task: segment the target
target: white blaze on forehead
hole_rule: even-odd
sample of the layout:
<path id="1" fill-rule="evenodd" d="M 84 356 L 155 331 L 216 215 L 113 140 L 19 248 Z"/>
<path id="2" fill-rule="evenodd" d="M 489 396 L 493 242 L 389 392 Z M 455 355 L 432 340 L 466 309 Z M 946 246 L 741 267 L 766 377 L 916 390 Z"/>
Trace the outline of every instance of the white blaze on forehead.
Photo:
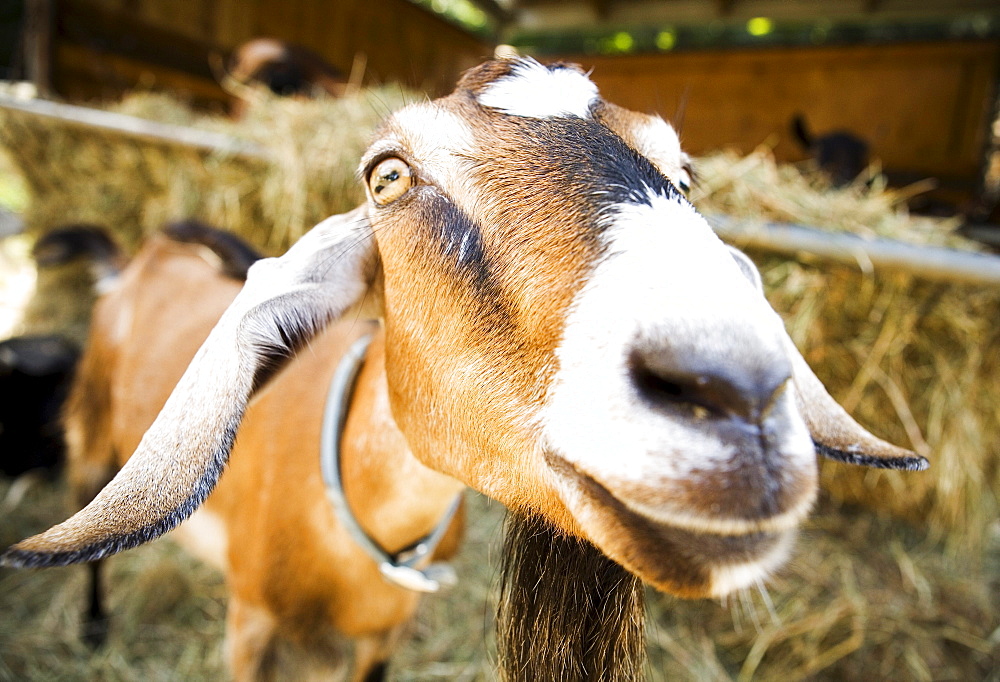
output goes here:
<path id="1" fill-rule="evenodd" d="M 510 115 L 538 119 L 574 116 L 587 119 L 592 104 L 598 97 L 597 87 L 589 78 L 575 70 L 565 67 L 547 67 L 532 59 L 524 59 L 517 62 L 510 74 L 497 80 L 478 95 L 478 102 L 483 106 L 493 108 Z"/>
<path id="2" fill-rule="evenodd" d="M 365 157 L 369 158 L 397 150 L 405 152 L 410 157 L 419 161 L 421 168 L 425 166 L 436 169 L 450 165 L 456 154 L 467 153 L 474 145 L 474 136 L 466 120 L 436 102 L 409 105 L 393 115 L 391 133 L 385 138 L 374 144 Z"/>

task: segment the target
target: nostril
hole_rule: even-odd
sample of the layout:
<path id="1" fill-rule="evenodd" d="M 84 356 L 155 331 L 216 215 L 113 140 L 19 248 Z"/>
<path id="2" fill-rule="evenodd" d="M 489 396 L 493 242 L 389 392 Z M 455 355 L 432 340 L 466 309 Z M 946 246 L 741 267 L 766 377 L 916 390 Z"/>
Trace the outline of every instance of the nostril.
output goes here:
<path id="1" fill-rule="evenodd" d="M 737 363 L 707 367 L 691 361 L 678 363 L 671 353 L 648 354 L 636 351 L 632 355 L 630 361 L 631 380 L 640 396 L 654 406 L 697 411 L 704 410 L 714 417 L 735 416 L 751 422 L 757 422 L 767 413 L 789 378 L 791 373 L 782 371 L 754 371 L 740 367 Z"/>
<path id="2" fill-rule="evenodd" d="M 640 395 L 649 402 L 657 405 L 664 404 L 671 404 L 679 406 L 699 407 L 721 416 L 721 410 L 710 400 L 705 391 L 708 380 L 704 376 L 682 374 L 677 372 L 666 373 L 653 371 L 642 362 L 632 365 L 632 379 Z"/>

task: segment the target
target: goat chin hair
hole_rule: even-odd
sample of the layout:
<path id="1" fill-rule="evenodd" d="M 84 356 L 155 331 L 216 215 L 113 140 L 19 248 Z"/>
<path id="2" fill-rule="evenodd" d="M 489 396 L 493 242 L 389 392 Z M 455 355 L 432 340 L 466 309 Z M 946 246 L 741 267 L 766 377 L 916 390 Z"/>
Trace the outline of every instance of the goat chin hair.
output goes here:
<path id="1" fill-rule="evenodd" d="M 540 518 L 511 512 L 507 516 L 501 567 L 499 601 L 497 609 L 497 654 L 501 679 L 505 682 L 540 680 L 621 682 L 643 680 L 646 658 L 644 593 L 641 581 L 605 556 L 589 542 L 568 536 Z"/>

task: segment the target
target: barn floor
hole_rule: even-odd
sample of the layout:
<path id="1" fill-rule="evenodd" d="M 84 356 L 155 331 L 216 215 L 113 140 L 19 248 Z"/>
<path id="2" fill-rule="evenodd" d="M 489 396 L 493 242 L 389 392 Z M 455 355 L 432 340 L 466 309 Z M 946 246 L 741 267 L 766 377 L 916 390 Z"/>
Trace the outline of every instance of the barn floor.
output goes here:
<path id="1" fill-rule="evenodd" d="M 658 624 L 650 628 L 649 680 L 826 680 L 859 679 L 1000 680 L 1000 537 L 989 547 L 982 570 L 947 559 L 919 532 L 861 511 L 839 510 L 824 502 L 808 524 L 790 567 L 769 583 L 769 598 L 749 593 L 722 603 L 707 601 L 688 603 L 649 593 L 649 613 Z M 0 570 L 0 681 L 187 680 L 226 680 L 222 649 L 225 591 L 219 575 L 186 555 L 166 539 L 112 558 L 108 577 L 112 626 L 108 647 L 93 653 L 79 640 L 79 614 L 83 606 L 84 570 L 79 567 L 33 571 Z M 492 680 L 492 613 L 502 509 L 484 498 L 470 494 L 469 532 L 456 566 L 461 583 L 446 595 L 428 597 L 392 665 L 390 680 Z M 36 483 L 19 503 L 0 510 L 0 541 L 4 546 L 65 517 L 64 486 L 44 481 Z M 0 500 L 7 499 L 12 481 L 0 480 Z"/>

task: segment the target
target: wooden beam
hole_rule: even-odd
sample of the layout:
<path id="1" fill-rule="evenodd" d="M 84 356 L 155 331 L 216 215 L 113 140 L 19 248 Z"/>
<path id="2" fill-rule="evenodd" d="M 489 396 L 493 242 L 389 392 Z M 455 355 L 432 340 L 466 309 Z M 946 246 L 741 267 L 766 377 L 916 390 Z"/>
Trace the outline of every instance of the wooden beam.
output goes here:
<path id="1" fill-rule="evenodd" d="M 614 0 L 589 0 L 598 18 L 602 20 L 607 20 L 611 15 Z"/>
<path id="2" fill-rule="evenodd" d="M 733 14 L 733 11 L 736 4 L 736 0 L 716 0 L 717 9 L 719 17 L 727 17 Z"/>
<path id="3" fill-rule="evenodd" d="M 54 27 L 54 42 L 58 44 L 71 43 L 84 47 L 96 53 L 116 55 L 209 79 L 215 79 L 209 63 L 209 55 L 214 51 L 222 51 L 211 43 L 192 39 L 172 31 L 157 27 L 140 20 L 129 12 L 104 9 L 96 3 L 83 0 L 59 0 Z"/>
<path id="4" fill-rule="evenodd" d="M 52 71 L 51 67 L 53 18 L 53 0 L 26 0 L 25 24 L 23 34 L 24 60 L 27 80 L 34 84 L 38 93 L 43 96 L 50 96 L 52 92 Z"/>
<path id="5" fill-rule="evenodd" d="M 58 45 L 52 59 L 56 67 L 56 77 L 52 85 L 64 98 L 71 100 L 118 99 L 124 92 L 137 88 L 151 88 L 169 91 L 192 104 L 213 109 L 226 108 L 233 99 L 216 80 L 111 53 L 96 53 L 82 46 L 69 43 Z"/>

